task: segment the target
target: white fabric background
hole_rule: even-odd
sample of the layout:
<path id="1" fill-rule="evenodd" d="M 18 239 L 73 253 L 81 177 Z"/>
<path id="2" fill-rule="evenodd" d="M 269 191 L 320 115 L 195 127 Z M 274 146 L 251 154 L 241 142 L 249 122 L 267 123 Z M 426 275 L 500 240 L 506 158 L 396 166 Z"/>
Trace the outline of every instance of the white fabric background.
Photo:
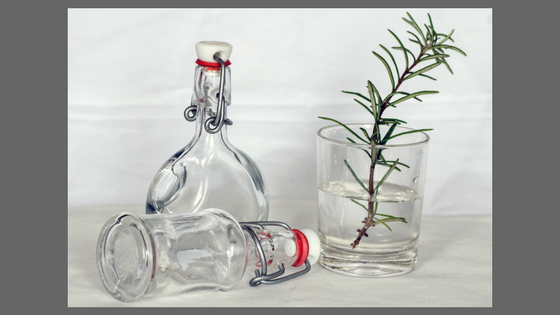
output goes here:
<path id="1" fill-rule="evenodd" d="M 68 206 L 143 204 L 150 181 L 163 162 L 191 139 L 194 125 L 183 120 L 183 111 L 190 102 L 196 56 L 193 44 L 202 40 L 226 41 L 232 44 L 232 104 L 227 113 L 234 123 L 228 130 L 231 142 L 252 157 L 262 170 L 272 198 L 311 200 L 316 199 L 316 130 L 329 123 L 316 118 L 320 116 L 332 117 L 348 123 L 365 121 L 365 111 L 341 90 L 348 90 L 365 93 L 366 80 L 372 80 L 386 95 L 388 88 L 387 72 L 371 51 L 382 52 L 379 43 L 387 47 L 397 44 L 387 29 L 394 31 L 408 47 L 415 47 L 408 40 L 408 26 L 401 19 L 409 11 L 418 22 L 427 23 L 427 11 L 431 14 L 437 31 L 447 33 L 455 28 L 455 44 L 467 53 L 468 58 L 452 52 L 449 61 L 455 73 L 451 74 L 442 66 L 430 73 L 439 80 L 415 79 L 402 86 L 408 91 L 438 90 L 441 94 L 424 96 L 422 102 L 408 101 L 391 110 L 390 116 L 405 120 L 411 128 L 432 128 L 424 209 L 426 215 L 477 214 L 492 215 L 492 9 L 425 10 L 349 9 L 284 9 L 280 10 L 234 9 L 69 9 L 68 14 Z"/>

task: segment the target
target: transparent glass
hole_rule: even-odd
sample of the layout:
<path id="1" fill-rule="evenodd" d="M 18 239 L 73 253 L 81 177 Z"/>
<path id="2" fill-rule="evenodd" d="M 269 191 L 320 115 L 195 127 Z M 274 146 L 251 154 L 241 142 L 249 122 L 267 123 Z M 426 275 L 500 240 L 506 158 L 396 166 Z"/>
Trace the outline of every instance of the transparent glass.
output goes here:
<path id="1" fill-rule="evenodd" d="M 229 213 L 218 209 L 207 209 L 194 213 L 185 214 L 137 215 L 126 213 L 117 214 L 107 221 L 101 231 L 97 246 L 97 257 L 98 269 L 104 288 L 117 299 L 128 302 L 144 297 L 180 294 L 194 289 L 207 289 L 228 290 L 237 285 L 242 278 L 247 266 L 255 266 L 257 270 L 261 264 L 254 241 L 251 237 Z M 293 232 L 288 230 L 276 230 L 258 229 L 254 230 L 268 260 L 266 266 L 277 266 L 280 262 L 287 266 L 295 263 L 299 253 L 295 250 L 297 239 Z"/>
<path id="2" fill-rule="evenodd" d="M 195 134 L 191 141 L 164 163 L 153 178 L 147 195 L 146 214 L 163 213 L 182 213 L 195 212 L 208 208 L 220 208 L 230 213 L 239 221 L 264 221 L 268 219 L 269 205 L 268 189 L 257 165 L 250 157 L 230 143 L 227 136 L 227 125 L 223 125 L 220 131 L 213 134 L 206 131 L 204 124 L 207 119 L 216 115 L 220 77 L 220 68 L 197 66 L 195 70 L 195 85 L 191 103 L 197 106 Z M 231 103 L 230 68 L 226 67 L 224 94 L 226 106 Z"/>
<path id="3" fill-rule="evenodd" d="M 339 125 L 325 127 L 319 130 L 317 138 L 318 232 L 321 243 L 321 256 L 318 263 L 330 270 L 349 275 L 378 277 L 398 275 L 410 272 L 416 266 L 428 151 L 429 136 L 422 132 L 403 135 L 388 141 L 386 145 L 375 146 L 350 142 L 346 139 L 353 136 L 345 129 Z M 347 124 L 348 127 L 358 134 L 362 134 L 361 128 L 372 134 L 374 124 Z M 393 135 L 413 130 L 405 127 L 398 127 L 394 130 Z M 374 222 L 382 221 L 365 229 L 365 235 L 360 234 L 368 222 L 368 218 Z M 389 173 L 390 168 L 398 158 L 399 164 Z M 382 135 L 387 131 L 386 126 L 381 126 Z M 382 158 L 378 160 L 374 159 L 381 153 Z M 372 155 L 375 162 L 372 170 Z M 357 240 L 358 244 L 352 248 Z"/>

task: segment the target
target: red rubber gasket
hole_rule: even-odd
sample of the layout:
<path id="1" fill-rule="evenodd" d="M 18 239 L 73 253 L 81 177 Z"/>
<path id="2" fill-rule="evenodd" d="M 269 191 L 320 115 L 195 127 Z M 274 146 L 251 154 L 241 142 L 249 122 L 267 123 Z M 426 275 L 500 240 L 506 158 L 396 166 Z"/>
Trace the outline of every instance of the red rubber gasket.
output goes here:
<path id="1" fill-rule="evenodd" d="M 295 262 L 292 266 L 297 267 L 301 266 L 306 260 L 308 256 L 309 252 L 309 246 L 308 241 L 304 234 L 300 231 L 296 229 L 292 229 L 291 231 L 295 234 L 297 239 L 296 246 L 296 252 L 298 256 L 297 260 Z"/>
<path id="2" fill-rule="evenodd" d="M 202 60 L 198 59 L 196 60 L 196 64 L 206 67 L 220 67 L 220 64 L 216 62 L 217 63 L 201 61 Z M 228 66 L 232 63 L 229 60 L 225 62 L 225 66 Z"/>

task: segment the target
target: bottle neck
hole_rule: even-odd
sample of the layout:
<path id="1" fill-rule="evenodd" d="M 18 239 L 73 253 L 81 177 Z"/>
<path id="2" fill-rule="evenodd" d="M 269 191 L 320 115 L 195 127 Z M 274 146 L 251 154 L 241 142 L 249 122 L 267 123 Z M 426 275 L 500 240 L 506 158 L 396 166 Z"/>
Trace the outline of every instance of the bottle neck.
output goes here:
<path id="1" fill-rule="evenodd" d="M 298 248 L 298 241 L 296 235 L 290 230 L 265 230 L 255 230 L 258 240 L 261 245 L 267 260 L 267 267 L 271 266 L 275 266 L 282 263 L 286 266 L 293 266 L 298 260 L 299 255 L 303 255 Z M 261 260 L 257 251 L 257 247 L 251 235 L 246 231 L 244 230 L 246 239 L 248 251 L 247 254 L 247 266 L 256 266 L 260 268 L 261 264 Z"/>
<path id="2" fill-rule="evenodd" d="M 222 74 L 221 67 L 198 65 L 195 70 L 194 86 L 191 103 L 197 106 L 196 133 L 195 137 L 207 137 L 211 139 L 216 138 L 222 138 L 226 137 L 226 127 L 225 122 L 217 132 L 211 133 L 207 131 L 206 127 L 207 119 L 223 117 L 224 123 L 227 118 L 227 108 L 231 103 L 231 74 L 230 67 L 225 67 Z M 216 118 L 209 127 L 214 130 L 219 121 Z M 222 90 L 223 97 L 219 94 Z"/>
<path id="3" fill-rule="evenodd" d="M 195 127 L 195 133 L 192 141 L 199 141 L 211 144 L 213 143 L 222 142 L 228 143 L 227 130 L 227 125 L 224 124 L 218 132 L 214 133 L 210 133 L 206 130 L 205 125 L 206 122 L 209 118 L 214 117 L 217 108 L 209 106 L 198 106 L 197 111 L 197 117 Z"/>

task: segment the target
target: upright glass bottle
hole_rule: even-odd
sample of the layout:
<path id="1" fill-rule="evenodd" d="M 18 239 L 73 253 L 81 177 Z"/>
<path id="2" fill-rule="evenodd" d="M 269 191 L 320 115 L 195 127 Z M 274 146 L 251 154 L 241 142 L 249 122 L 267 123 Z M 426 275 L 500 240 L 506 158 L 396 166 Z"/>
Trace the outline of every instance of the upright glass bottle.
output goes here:
<path id="1" fill-rule="evenodd" d="M 227 125 L 233 124 L 227 117 L 227 106 L 231 104 L 231 74 L 229 57 L 233 48 L 230 44 L 222 42 L 200 42 L 195 45 L 198 57 L 194 81 L 194 87 L 191 104 L 185 111 L 185 118 L 190 121 L 196 121 L 195 134 L 191 141 L 164 163 L 153 179 L 147 195 L 146 213 L 189 213 L 208 208 L 218 208 L 227 211 L 239 221 L 265 221 L 268 217 L 269 208 L 268 191 L 259 168 L 251 158 L 230 143 L 227 136 Z"/>

